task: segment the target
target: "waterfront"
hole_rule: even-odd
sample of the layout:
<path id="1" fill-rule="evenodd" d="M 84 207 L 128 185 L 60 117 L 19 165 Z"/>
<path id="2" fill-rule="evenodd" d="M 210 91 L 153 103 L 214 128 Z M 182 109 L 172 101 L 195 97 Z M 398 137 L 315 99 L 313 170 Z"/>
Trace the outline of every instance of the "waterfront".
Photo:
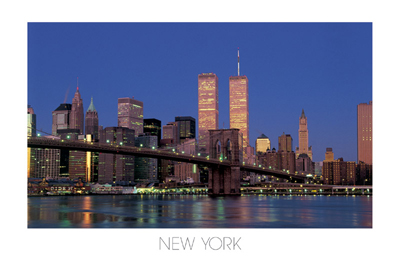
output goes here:
<path id="1" fill-rule="evenodd" d="M 101 196 L 91 195 L 84 196 L 66 196 L 28 197 L 28 228 L 372 228 L 372 196 L 332 196 L 310 195 L 304 196 L 246 195 L 239 197 L 222 197 L 214 198 L 203 195 L 105 195 Z"/>

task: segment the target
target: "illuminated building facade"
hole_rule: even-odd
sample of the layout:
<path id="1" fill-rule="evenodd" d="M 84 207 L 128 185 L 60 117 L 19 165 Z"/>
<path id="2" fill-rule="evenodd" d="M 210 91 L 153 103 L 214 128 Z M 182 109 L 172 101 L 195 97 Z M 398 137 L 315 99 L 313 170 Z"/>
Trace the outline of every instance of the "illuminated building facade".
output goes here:
<path id="1" fill-rule="evenodd" d="M 178 116 L 180 117 L 175 117 L 175 122 L 179 123 L 178 124 L 179 143 L 180 143 L 184 142 L 187 138 L 191 139 L 195 138 L 196 134 L 196 122 L 194 118 L 189 116 Z"/>
<path id="2" fill-rule="evenodd" d="M 153 158 L 141 157 L 136 157 L 135 160 L 135 170 L 134 168 L 135 177 L 134 181 L 137 183 L 149 183 L 158 182 L 158 159 Z M 147 133 L 145 134 L 141 134 L 135 138 L 135 147 L 142 147 L 156 149 L 158 146 L 158 137 Z"/>
<path id="3" fill-rule="evenodd" d="M 279 157 L 280 163 L 279 168 L 280 170 L 289 171 L 290 173 L 294 173 L 296 170 L 296 164 L 295 155 L 294 151 L 278 151 L 277 153 Z"/>
<path id="4" fill-rule="evenodd" d="M 306 154 L 312 161 L 312 149 L 311 145 L 309 148 L 308 143 L 308 139 L 309 141 L 308 134 L 307 122 L 307 118 L 305 115 L 304 110 L 303 108 L 301 116 L 299 119 L 299 132 L 298 130 L 299 136 L 299 147 L 296 148 L 296 158 L 297 158 L 302 154 Z"/>
<path id="5" fill-rule="evenodd" d="M 60 150 L 58 149 L 47 149 L 37 148 L 36 151 L 35 163 L 36 163 L 34 175 L 32 176 L 39 178 L 44 178 L 48 177 L 55 178 L 59 178 L 60 176 Z"/>
<path id="6" fill-rule="evenodd" d="M 259 158 L 259 162 L 264 166 L 268 168 L 275 169 L 279 169 L 280 163 L 280 158 L 278 154 L 275 149 L 274 147 L 272 150 L 270 150 L 263 154 L 258 157 Z"/>
<path id="7" fill-rule="evenodd" d="M 36 137 L 36 115 L 34 112 L 33 108 L 29 105 L 28 104 L 27 115 L 27 137 Z M 27 177 L 29 178 L 34 177 L 35 165 L 35 160 L 34 162 L 35 155 L 35 151 L 37 150 L 28 147 L 27 150 Z"/>
<path id="8" fill-rule="evenodd" d="M 208 130 L 214 130 L 218 129 L 219 123 L 219 111 L 218 88 L 218 78 L 216 74 L 210 73 L 203 73 L 198 75 L 198 128 L 199 152 L 208 154 Z"/>
<path id="9" fill-rule="evenodd" d="M 339 158 L 338 160 L 330 161 L 323 161 L 323 170 L 324 183 L 328 184 L 337 185 L 355 185 L 356 181 L 356 162 L 349 162 L 343 161 L 343 158 Z"/>
<path id="10" fill-rule="evenodd" d="M 66 170 L 64 176 L 68 176 L 71 179 L 75 179 L 80 178 L 85 181 L 86 175 L 86 152 L 77 150 L 70 150 L 62 149 L 66 156 Z M 68 140 L 73 140 L 75 141 L 80 140 L 84 141 L 84 135 L 80 135 L 80 129 L 61 129 L 57 130 L 57 134 L 61 139 Z"/>
<path id="11" fill-rule="evenodd" d="M 200 182 L 200 177 L 199 170 L 197 166 L 197 164 L 192 164 L 184 162 L 174 163 L 174 176 L 179 178 L 180 181 L 184 181 L 188 178 L 192 178 L 195 184 Z"/>
<path id="12" fill-rule="evenodd" d="M 175 177 L 179 177 L 180 180 L 185 180 L 188 178 L 192 178 L 196 183 L 200 181 L 200 176 L 199 169 L 197 164 L 195 164 L 184 162 L 174 162 L 174 175 Z M 188 139 L 183 142 L 177 146 L 176 147 L 176 152 L 186 154 L 193 155 L 197 155 L 198 151 L 196 144 L 196 140 L 197 139 L 193 138 L 192 139 Z"/>
<path id="13" fill-rule="evenodd" d="M 177 145 L 179 142 L 179 137 L 178 126 L 178 122 L 170 122 L 163 126 L 162 140 L 173 140 L 169 143 Z"/>
<path id="14" fill-rule="evenodd" d="M 293 138 L 288 134 L 283 133 L 282 135 L 278 137 L 278 151 L 291 152 L 293 151 Z"/>
<path id="15" fill-rule="evenodd" d="M 230 129 L 239 129 L 243 136 L 243 146 L 245 147 L 250 146 L 249 141 L 249 115 L 248 92 L 248 78 L 245 76 L 231 76 L 229 79 L 229 93 Z"/>
<path id="16" fill-rule="evenodd" d="M 118 98 L 118 127 L 123 127 L 135 130 L 135 137 L 139 136 L 139 134 L 143 133 L 143 102 L 127 97 L 129 98 Z"/>
<path id="17" fill-rule="evenodd" d="M 52 112 L 52 135 L 56 136 L 57 134 L 57 130 L 62 129 L 69 129 L 70 127 L 71 104 L 63 103 L 58 108 Z"/>
<path id="18" fill-rule="evenodd" d="M 256 153 L 265 153 L 266 151 L 271 149 L 271 143 L 269 138 L 263 134 L 261 134 L 261 136 L 256 139 L 256 145 L 255 143 Z"/>
<path id="19" fill-rule="evenodd" d="M 87 151 L 86 154 L 86 168 L 85 172 L 86 181 L 89 182 L 98 182 L 98 170 L 99 154 L 100 153 L 96 152 Z M 86 141 L 89 142 L 93 142 L 97 140 L 98 139 L 94 139 L 94 135 L 90 134 L 86 134 Z"/>
<path id="20" fill-rule="evenodd" d="M 87 156 L 87 152 L 75 150 L 70 150 L 69 152 L 68 165 L 69 178 L 71 179 L 75 179 L 80 178 L 84 181 L 86 181 L 86 169 L 87 165 L 86 160 Z"/>
<path id="21" fill-rule="evenodd" d="M 144 133 L 149 133 L 150 135 L 157 136 L 158 143 L 157 141 L 157 143 L 159 147 L 161 140 L 161 121 L 157 119 L 153 118 L 149 119 L 144 119 L 144 124 L 143 129 L 144 127 Z"/>
<path id="22" fill-rule="evenodd" d="M 27 113 L 27 136 L 30 137 L 36 137 L 36 115 L 34 112 L 33 108 L 29 105 L 28 104 Z"/>
<path id="23" fill-rule="evenodd" d="M 84 132 L 84 119 L 83 102 L 79 91 L 79 87 L 77 87 L 77 89 L 72 100 L 71 110 L 70 119 L 70 129 L 79 129 L 79 134 L 83 134 Z"/>
<path id="24" fill-rule="evenodd" d="M 269 168 L 273 170 L 283 170 L 288 171 L 293 174 L 296 170 L 296 164 L 295 153 L 292 151 L 288 151 L 282 150 L 276 151 L 274 147 L 273 149 L 263 153 L 264 154 L 258 154 L 257 157 L 259 164 L 260 164 L 266 168 Z"/>
<path id="25" fill-rule="evenodd" d="M 357 155 L 358 163 L 363 162 L 370 165 L 373 165 L 372 148 L 372 101 L 370 101 L 369 104 L 364 103 L 357 105 Z"/>
<path id="26" fill-rule="evenodd" d="M 32 172 L 32 177 L 39 178 L 48 178 L 46 177 L 55 178 L 61 178 L 69 176 L 68 171 L 68 164 L 69 150 L 35 148 L 35 154 L 31 159 L 34 163 L 35 166 Z M 60 136 L 45 136 L 42 138 L 56 139 L 60 139 Z"/>
<path id="27" fill-rule="evenodd" d="M 98 114 L 94 106 L 93 102 L 93 98 L 91 98 L 91 102 L 88 109 L 87 108 L 85 119 L 85 135 L 91 135 L 93 136 L 93 140 L 98 140 L 99 136 L 98 131 L 99 127 L 99 123 Z"/>
<path id="28" fill-rule="evenodd" d="M 100 184 L 118 182 L 122 181 L 128 184 L 133 183 L 134 179 L 134 167 L 135 159 L 133 156 L 121 155 L 105 153 L 100 153 L 98 163 L 99 161 L 98 174 L 98 181 Z M 122 146 L 134 146 L 135 142 L 135 130 L 123 127 L 107 127 L 100 132 L 100 138 L 99 142 L 102 143 L 115 145 Z"/>
<path id="29" fill-rule="evenodd" d="M 334 161 L 334 154 L 332 148 L 326 148 L 325 158 L 324 162 L 325 160 L 325 162 Z"/>

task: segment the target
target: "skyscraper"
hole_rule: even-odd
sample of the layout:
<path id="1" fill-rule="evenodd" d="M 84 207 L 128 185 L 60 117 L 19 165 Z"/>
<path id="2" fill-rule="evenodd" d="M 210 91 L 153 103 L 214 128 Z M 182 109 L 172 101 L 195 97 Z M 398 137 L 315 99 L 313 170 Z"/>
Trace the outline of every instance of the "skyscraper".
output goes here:
<path id="1" fill-rule="evenodd" d="M 202 153 L 208 153 L 208 130 L 214 130 L 218 129 L 219 123 L 219 112 L 218 89 L 218 78 L 216 74 L 210 73 L 203 73 L 198 75 L 198 135 L 199 151 Z"/>
<path id="2" fill-rule="evenodd" d="M 343 157 L 333 161 L 323 161 L 323 171 L 324 183 L 328 184 L 339 185 L 354 185 L 356 181 L 356 162 L 349 162 L 343 161 Z"/>
<path id="3" fill-rule="evenodd" d="M 365 103 L 362 103 L 357 106 L 357 155 L 358 163 L 363 162 L 372 165 L 373 162 L 372 151 L 372 101 L 370 101 L 369 104 Z"/>
<path id="4" fill-rule="evenodd" d="M 52 112 L 52 135 L 55 136 L 57 135 L 57 130 L 64 129 L 70 129 L 70 120 L 71 108 L 71 104 L 63 103 L 57 108 L 57 109 Z"/>
<path id="5" fill-rule="evenodd" d="M 278 154 L 277 152 L 279 159 L 279 169 L 283 170 L 288 170 L 292 173 L 295 172 L 296 166 L 295 158 L 295 154 L 293 151 L 293 138 L 288 134 L 283 133 L 279 138 L 278 136 Z"/>
<path id="6" fill-rule="evenodd" d="M 255 144 L 256 149 L 256 153 L 266 153 L 267 150 L 271 149 L 271 143 L 269 138 L 263 134 L 261 134 L 261 136 L 256 139 L 256 146 Z"/>
<path id="7" fill-rule="evenodd" d="M 162 140 L 163 139 L 167 139 L 172 140 L 172 143 L 176 145 L 179 141 L 178 122 L 170 122 L 163 126 Z"/>
<path id="8" fill-rule="evenodd" d="M 308 133 L 307 122 L 307 118 L 305 115 L 304 110 L 303 108 L 301 116 L 299 119 L 299 132 L 298 130 L 299 136 L 299 147 L 296 148 L 296 158 L 297 158 L 302 154 L 306 154 L 312 161 L 312 149 L 311 145 L 309 148 L 308 143 Z"/>
<path id="9" fill-rule="evenodd" d="M 77 85 L 77 89 L 74 96 L 72 100 L 71 112 L 70 119 L 70 129 L 79 129 L 79 133 L 82 134 L 84 133 L 84 119 L 83 102 L 79 91 L 79 87 Z"/>
<path id="10" fill-rule="evenodd" d="M 334 161 L 334 154 L 332 148 L 326 148 L 325 158 L 324 162 L 329 162 Z"/>
<path id="11" fill-rule="evenodd" d="M 230 128 L 234 128 L 239 129 L 243 136 L 243 146 L 245 147 L 250 146 L 249 141 L 249 114 L 248 91 L 248 78 L 245 76 L 240 76 L 239 65 L 239 50 L 238 53 L 238 76 L 231 76 L 229 79 L 229 92 L 230 114 Z"/>
<path id="12" fill-rule="evenodd" d="M 278 137 L 278 151 L 290 152 L 293 151 L 293 138 L 288 134 L 283 133 L 282 135 Z"/>
<path id="13" fill-rule="evenodd" d="M 196 134 L 196 130 L 195 125 L 196 123 L 194 118 L 189 116 L 178 116 L 180 117 L 175 117 L 175 122 L 178 122 L 178 131 L 180 142 L 179 140 L 180 143 L 184 142 L 187 138 L 191 139 L 195 138 Z"/>
<path id="14" fill-rule="evenodd" d="M 158 182 L 158 159 L 154 158 L 142 157 L 135 157 L 135 164 L 134 173 L 135 179 L 134 179 L 136 183 L 147 183 Z M 150 134 L 146 133 L 142 134 L 135 138 L 135 146 L 138 147 L 153 148 L 157 148 L 158 144 L 158 137 Z"/>
<path id="15" fill-rule="evenodd" d="M 118 127 L 123 127 L 135 130 L 135 137 L 139 136 L 139 134 L 143 133 L 143 102 L 136 100 L 132 97 L 132 98 L 126 97 L 128 98 L 118 98 Z"/>
<path id="16" fill-rule="evenodd" d="M 28 104 L 27 115 L 27 136 L 30 137 L 35 137 L 36 135 L 36 115 L 34 112 L 33 108 L 29 105 Z"/>
<path id="17" fill-rule="evenodd" d="M 119 182 L 123 181 L 127 183 L 133 183 L 134 179 L 134 169 L 135 157 L 133 156 L 105 153 L 101 153 L 98 160 L 99 164 L 98 171 L 98 182 L 102 184 L 106 183 Z M 134 130 L 123 127 L 107 127 L 99 133 L 100 137 L 99 142 L 101 143 L 118 145 L 119 146 L 134 146 L 135 142 L 135 134 Z"/>
<path id="18" fill-rule="evenodd" d="M 36 137 L 36 114 L 34 114 L 33 108 L 29 105 L 28 104 L 27 115 L 27 136 L 30 137 Z M 31 149 L 29 146 L 27 149 L 27 176 L 28 178 L 33 177 L 35 169 L 35 159 L 34 161 L 35 155 L 35 149 Z"/>
<path id="19" fill-rule="evenodd" d="M 89 107 L 86 112 L 85 123 L 85 135 L 92 135 L 94 140 L 96 140 L 99 138 L 98 131 L 99 125 L 98 114 L 94 106 L 93 102 L 93 98 L 92 96 L 91 101 Z"/>
<path id="20" fill-rule="evenodd" d="M 158 146 L 160 146 L 161 138 L 161 121 L 157 119 L 153 118 L 149 119 L 144 119 L 144 122 L 143 127 L 144 133 L 149 133 L 150 135 L 157 136 L 158 143 Z"/>

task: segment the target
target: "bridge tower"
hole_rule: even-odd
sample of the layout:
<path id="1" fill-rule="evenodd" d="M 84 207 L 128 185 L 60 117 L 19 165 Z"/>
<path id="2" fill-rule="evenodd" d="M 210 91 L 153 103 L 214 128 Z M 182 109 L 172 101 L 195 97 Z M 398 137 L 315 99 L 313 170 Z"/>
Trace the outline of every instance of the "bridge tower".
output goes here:
<path id="1" fill-rule="evenodd" d="M 240 195 L 240 164 L 242 161 L 242 152 L 240 149 L 242 146 L 243 139 L 238 129 L 221 129 L 217 130 L 209 130 L 209 154 L 210 158 L 219 159 L 222 161 L 226 160 L 230 161 L 230 166 L 219 165 L 218 167 L 212 167 L 209 172 L 208 194 L 213 196 L 224 195 Z"/>

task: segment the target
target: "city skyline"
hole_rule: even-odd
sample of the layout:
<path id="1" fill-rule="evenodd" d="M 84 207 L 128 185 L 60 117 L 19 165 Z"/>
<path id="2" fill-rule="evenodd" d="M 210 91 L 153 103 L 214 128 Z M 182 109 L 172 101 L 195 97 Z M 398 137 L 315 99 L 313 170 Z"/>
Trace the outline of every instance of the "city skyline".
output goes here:
<path id="1" fill-rule="evenodd" d="M 398 24 L 396 6 L 385 3 L 374 2 L 362 3 L 355 1 L 318 3 L 314 1 L 300 2 L 296 1 L 282 2 L 268 2 L 232 3 L 216 2 L 189 4 L 178 2 L 155 2 L 148 3 L 140 2 L 119 2 L 114 5 L 84 2 L 50 5 L 46 3 L 28 2 L 22 9 L 20 4 L 6 3 L 4 8 L 6 25 L 4 22 L 5 41 L 4 45 L 6 92 L 11 92 L 15 100 L 19 99 L 19 90 L 26 87 L 28 101 L 23 100 L 24 107 L 18 108 L 24 121 L 21 125 L 25 127 L 26 118 L 25 111 L 26 104 L 30 104 L 38 116 L 38 127 L 44 129 L 52 124 L 47 122 L 52 111 L 57 108 L 64 98 L 66 90 L 70 86 L 68 100 L 70 104 L 76 87 L 76 77 L 78 77 L 85 112 L 93 95 L 94 105 L 99 110 L 100 124 L 107 126 L 117 126 L 117 97 L 134 97 L 145 103 L 144 118 L 154 118 L 162 120 L 163 124 L 174 121 L 175 116 L 196 116 L 195 110 L 191 113 L 173 112 L 161 115 L 146 114 L 150 97 L 158 95 L 156 89 L 144 99 L 135 92 L 117 93 L 118 87 L 123 88 L 118 78 L 129 72 L 123 70 L 119 76 L 112 71 L 105 75 L 109 68 L 113 68 L 115 64 L 99 64 L 95 67 L 103 66 L 96 77 L 88 72 L 78 71 L 76 67 L 86 68 L 85 60 L 75 60 L 79 57 L 70 51 L 62 57 L 54 56 L 54 61 L 44 60 L 55 68 L 50 74 L 55 78 L 47 79 L 44 74 L 40 81 L 30 84 L 24 79 L 26 71 L 33 72 L 24 66 L 28 63 L 27 56 L 28 26 L 29 22 L 108 21 L 164 22 L 173 20 L 179 22 L 222 21 L 229 22 L 240 21 L 245 22 L 264 21 L 287 22 L 340 22 L 371 22 L 370 32 L 373 28 L 374 90 L 373 100 L 370 87 L 367 96 L 347 97 L 341 105 L 346 104 L 347 108 L 339 117 L 331 107 L 339 102 L 339 95 L 346 95 L 346 91 L 352 91 L 350 86 L 341 91 L 335 91 L 337 95 L 329 94 L 325 97 L 333 101 L 324 109 L 323 104 L 316 102 L 309 105 L 317 104 L 312 115 L 309 108 L 298 105 L 291 111 L 285 111 L 284 118 L 291 118 L 290 125 L 292 129 L 281 127 L 278 121 L 269 121 L 265 124 L 276 125 L 276 132 L 253 128 L 259 121 L 254 118 L 253 108 L 265 99 L 254 93 L 251 87 L 262 78 L 253 79 L 255 74 L 245 72 L 245 61 L 249 59 L 250 48 L 222 35 L 221 40 L 226 39 L 224 50 L 229 50 L 229 66 L 233 69 L 225 72 L 218 71 L 224 67 L 211 70 L 220 77 L 220 99 L 226 102 L 220 104 L 220 125 L 224 122 L 226 128 L 229 114 L 226 104 L 228 83 L 225 77 L 236 74 L 236 51 L 239 46 L 241 50 L 241 72 L 250 78 L 250 103 L 257 101 L 250 109 L 250 128 L 251 144 L 254 145 L 254 138 L 260 136 L 258 129 L 271 139 L 272 147 L 277 148 L 277 139 L 284 131 L 294 137 L 294 146 L 298 146 L 298 119 L 303 108 L 308 118 L 309 142 L 313 147 L 314 160 L 322 160 L 327 147 L 332 147 L 336 158 L 342 157 L 346 160 L 356 160 L 356 148 L 352 149 L 353 159 L 343 153 L 345 145 L 340 146 L 321 140 L 316 141 L 315 129 L 323 124 L 316 116 L 319 111 L 328 114 L 331 121 L 334 117 L 339 121 L 346 115 L 353 118 L 356 126 L 356 105 L 374 100 L 374 171 L 384 177 L 392 177 L 388 172 L 389 168 L 380 168 L 383 161 L 379 161 L 386 153 L 385 149 L 391 146 L 381 143 L 387 140 L 383 134 L 396 132 L 390 126 L 396 125 L 387 122 L 388 115 L 395 114 L 397 94 L 394 80 L 399 70 L 394 65 L 399 57 L 396 29 Z M 287 250 L 282 249 L 294 233 L 299 237 L 300 242 L 294 241 L 295 245 L 301 243 L 303 247 L 316 247 L 315 239 L 309 238 L 310 233 L 325 233 L 330 237 L 325 247 L 332 251 L 339 246 L 352 253 L 343 255 L 342 260 L 349 266 L 359 263 L 365 253 L 370 251 L 368 261 L 370 265 L 388 264 L 393 262 L 395 253 L 391 253 L 394 248 L 387 245 L 389 241 L 388 237 L 396 234 L 395 220 L 387 220 L 396 198 L 396 194 L 386 194 L 383 189 L 384 180 L 379 178 L 374 180 L 375 189 L 373 203 L 373 229 L 369 230 L 370 235 L 366 236 L 364 230 L 348 230 L 356 240 L 371 240 L 371 242 L 343 242 L 343 235 L 331 235 L 342 230 L 320 229 L 260 230 L 256 228 L 252 231 L 236 229 L 225 229 L 226 236 L 242 237 L 243 251 L 236 253 L 241 257 L 223 257 L 229 251 L 207 251 L 215 262 L 232 265 L 259 264 L 259 259 L 251 255 L 272 251 L 271 264 L 282 264 L 282 260 L 287 258 Z M 198 229 L 186 232 L 178 231 L 144 231 L 137 229 L 125 231 L 120 252 L 126 256 L 98 259 L 99 264 L 125 264 L 131 261 L 131 251 L 139 251 L 141 255 L 137 261 L 141 263 L 147 262 L 158 250 L 158 238 L 180 233 L 185 238 L 195 237 L 198 242 L 203 238 L 214 236 L 223 237 L 221 229 Z M 57 246 L 48 246 L 48 240 L 41 237 L 46 230 L 34 231 L 25 231 L 25 223 L 21 226 L 14 220 L 5 220 L 4 229 L 9 230 L 16 235 L 7 235 L 6 240 L 11 242 L 5 259 L 32 265 L 33 252 L 32 246 L 49 247 L 49 261 L 59 261 L 59 251 L 72 246 L 75 241 L 59 242 Z M 47 37 L 43 42 L 45 47 L 37 55 L 51 53 L 63 53 L 67 50 L 62 44 L 55 49 L 46 49 L 62 41 L 75 51 L 81 53 L 88 48 L 99 44 L 104 48 L 104 42 L 99 41 L 103 38 L 93 38 L 89 35 L 82 37 L 81 31 L 67 30 L 51 32 L 54 37 L 50 43 Z M 161 262 L 167 265 L 176 265 L 176 254 L 188 261 L 192 260 L 194 256 L 203 256 L 205 251 L 196 246 L 193 251 L 163 251 Z M 97 255 L 99 240 L 97 231 L 83 230 L 89 243 L 86 254 L 77 258 L 83 265 L 93 265 L 93 258 L 86 255 Z M 16 207 L 21 210 L 18 221 L 25 222 L 26 212 L 25 187 L 23 197 L 17 198 L 17 204 L 5 207 L 5 214 L 14 214 Z M 353 144 L 357 141 L 356 132 L 349 132 L 351 121 L 342 126 L 337 122 L 325 132 L 331 131 L 330 136 L 334 136 L 333 128 L 343 129 L 335 139 L 339 140 L 351 135 Z M 278 54 L 268 57 L 270 65 L 275 67 L 267 86 L 276 85 L 279 74 L 288 63 L 285 59 L 278 66 L 272 59 L 277 59 Z M 305 255 L 303 250 L 294 250 L 290 258 L 283 264 L 305 266 L 310 264 L 306 261 L 297 260 Z M 207 48 L 203 43 L 208 42 L 212 44 L 212 37 L 209 41 L 203 37 L 204 41 L 195 46 L 198 55 L 192 61 L 197 62 L 199 57 L 204 57 L 203 63 L 210 58 L 198 47 Z M 100 103 L 100 98 L 94 94 L 102 91 L 107 93 L 106 89 L 116 94 L 112 98 L 108 97 L 109 104 Z M 276 99 L 271 104 L 275 115 L 282 113 L 277 103 L 279 89 L 264 102 Z M 194 70 L 190 67 L 185 67 L 193 72 L 189 84 L 196 84 L 197 75 L 210 70 Z M 179 81 L 175 66 L 164 63 L 158 67 L 175 73 L 172 77 Z M 268 36 L 273 39 L 266 47 L 277 52 L 276 36 L 268 32 Z M 327 262 L 327 255 L 323 253 L 314 253 L 313 259 L 317 262 Z M 8 104 L 3 106 L 5 111 L 11 111 L 14 104 L 10 97 L 4 97 Z M 102 53 L 97 53 L 98 48 L 85 54 L 100 57 L 95 63 L 101 63 Z M 66 79 L 54 74 L 56 67 L 67 72 Z M 287 88 L 295 80 L 289 76 L 279 88 Z M 189 88 L 177 85 L 175 95 L 183 94 Z M 4 115 L 5 124 L 12 125 L 15 121 L 14 117 Z M 238 30 L 230 32 L 240 38 L 250 36 L 246 33 L 242 33 Z M 51 95 L 50 99 L 57 100 L 52 106 L 41 100 Z M 343 72 L 352 76 L 352 69 L 358 69 L 353 66 L 346 67 Z M 388 157 L 385 161 L 385 166 L 393 165 L 393 157 Z M 15 171 L 11 168 L 5 173 L 9 177 L 15 177 Z M 189 104 L 182 102 L 186 107 L 191 106 L 196 110 L 195 98 Z M 130 85 L 134 75 L 130 75 L 123 83 Z M 83 45 L 81 50 L 75 46 L 85 44 L 87 39 L 94 40 L 88 45 Z M 116 42 L 121 38 L 106 37 L 104 31 L 104 38 Z M 128 42 L 134 51 L 139 51 L 134 42 Z M 37 90 L 51 85 L 51 90 L 43 92 Z M 179 45 L 182 41 L 175 32 L 175 42 Z M 14 151 L 10 149 L 15 157 L 19 157 L 19 150 Z M 8 199 L 14 198 L 13 191 L 7 193 Z M 121 53 L 116 51 L 109 54 L 120 57 Z M 19 257 L 21 251 L 26 252 L 27 257 Z M 109 76 L 114 83 L 101 79 Z M 222 33 L 219 27 L 212 36 Z M 157 46 L 164 47 L 164 41 L 159 41 Z M 333 79 L 329 79 L 328 83 L 338 85 L 339 81 L 332 83 Z M 265 244 L 260 237 L 273 242 Z M 33 98 L 35 86 L 37 96 L 34 102 Z M 324 96 L 321 91 L 311 95 Z M 179 69 L 181 76 L 187 69 Z M 352 54 L 346 53 L 349 59 L 354 58 Z M 157 101 L 153 106 L 160 106 L 161 101 Z M 115 240 L 114 235 L 105 241 Z M 320 84 L 318 78 L 312 85 Z M 190 58 L 188 52 L 182 58 Z M 106 112 L 111 123 L 107 123 Z M 140 36 L 135 40 L 147 39 Z M 291 69 L 298 69 L 297 63 Z M 162 34 L 162 38 L 172 34 Z M 357 38 L 358 33 L 349 39 Z M 20 250 L 12 249 L 19 245 Z M 20 182 L 20 188 L 26 185 Z M 164 98 L 167 93 L 160 93 Z M 154 57 L 160 58 L 157 52 Z M 62 34 L 67 36 L 61 40 Z M 172 106 L 167 105 L 166 111 Z M 223 62 L 224 60 L 215 61 L 211 62 Z M 321 73 L 324 68 L 316 72 Z M 302 88 L 309 87 L 303 84 Z M 155 65 L 154 61 L 148 63 Z M 152 35 L 153 31 L 146 34 Z M 290 103 L 295 103 L 295 98 Z M 10 238 L 16 236 L 22 238 Z"/>
<path id="2" fill-rule="evenodd" d="M 241 49 L 240 75 L 248 76 L 250 146 L 254 145 L 261 132 L 271 139 L 271 148 L 278 148 L 278 137 L 284 132 L 292 136 L 294 148 L 298 146 L 298 118 L 304 108 L 308 121 L 309 143 L 313 148 L 313 161 L 322 161 L 327 147 L 332 147 L 336 157 L 342 157 L 347 161 L 357 161 L 357 104 L 372 101 L 372 23 L 169 23 L 87 24 L 73 23 L 43 24 L 29 23 L 28 28 L 28 101 L 37 115 L 37 128 L 51 133 L 51 113 L 62 103 L 70 87 L 66 103 L 72 103 L 72 92 L 79 76 L 79 89 L 83 102 L 83 109 L 87 110 L 92 96 L 99 118 L 99 125 L 106 127 L 117 126 L 117 98 L 132 97 L 143 102 L 143 119 L 154 118 L 160 120 L 164 126 L 178 116 L 192 116 L 198 122 L 198 74 L 214 72 L 219 79 L 219 128 L 229 128 L 229 77 L 237 75 L 237 46 Z M 234 36 L 233 30 L 247 33 L 245 38 Z M 153 33 L 146 38 L 139 38 L 149 32 Z M 172 41 L 181 37 L 179 45 Z M 101 34 L 108 37 L 109 41 L 104 40 Z M 159 43 L 160 38 L 164 40 L 164 44 Z M 77 44 L 73 39 L 81 39 Z"/>

